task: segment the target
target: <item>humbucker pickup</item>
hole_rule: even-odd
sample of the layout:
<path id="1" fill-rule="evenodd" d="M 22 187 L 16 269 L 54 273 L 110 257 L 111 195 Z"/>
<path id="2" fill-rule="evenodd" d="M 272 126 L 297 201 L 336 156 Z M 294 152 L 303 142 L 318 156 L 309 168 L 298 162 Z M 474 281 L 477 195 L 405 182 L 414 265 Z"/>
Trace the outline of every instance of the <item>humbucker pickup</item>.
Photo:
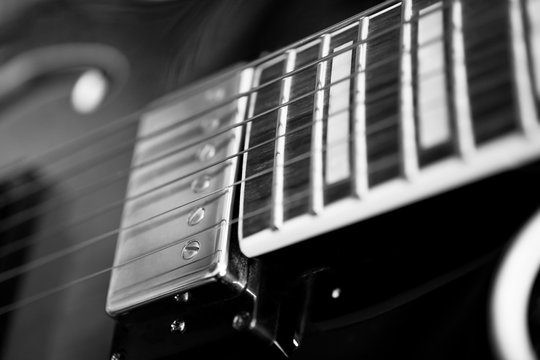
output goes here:
<path id="1" fill-rule="evenodd" d="M 230 286 L 243 289 L 244 277 L 238 261 L 230 261 L 234 254 L 229 251 L 229 228 L 231 216 L 232 200 L 241 130 L 239 122 L 243 121 L 248 97 L 239 95 L 247 90 L 251 80 L 250 70 L 230 72 L 169 97 L 150 107 L 140 120 L 120 232 L 118 237 L 107 302 L 107 312 L 115 315 L 148 302 L 212 281 L 228 281 Z"/>

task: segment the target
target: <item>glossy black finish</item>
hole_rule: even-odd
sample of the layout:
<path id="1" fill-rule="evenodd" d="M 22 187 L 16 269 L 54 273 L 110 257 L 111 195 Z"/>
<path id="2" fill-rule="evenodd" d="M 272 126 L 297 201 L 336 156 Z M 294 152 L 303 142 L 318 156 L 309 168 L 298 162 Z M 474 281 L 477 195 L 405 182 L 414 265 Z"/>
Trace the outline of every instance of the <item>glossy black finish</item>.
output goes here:
<path id="1" fill-rule="evenodd" d="M 264 271 L 257 280 L 263 287 L 257 294 L 257 300 L 277 310 L 261 316 L 264 321 L 276 321 L 275 344 L 254 341 L 257 333 L 253 331 L 249 341 L 239 343 L 229 336 L 235 333 L 230 322 L 235 311 L 250 311 L 252 305 L 238 300 L 233 307 L 232 301 L 200 305 L 194 304 L 189 313 L 195 328 L 190 337 L 190 328 L 177 339 L 184 346 L 201 346 L 180 356 L 187 359 L 202 356 L 217 356 L 240 359 L 278 359 L 283 356 L 276 344 L 292 359 L 386 359 L 390 358 L 419 359 L 492 359 L 487 318 L 487 304 L 494 270 L 508 242 L 539 205 L 540 197 L 535 190 L 540 179 L 540 162 L 447 193 L 279 251 L 259 257 L 259 264 Z M 132 322 L 130 326 L 154 330 L 157 323 L 151 325 Z M 210 347 L 206 340 L 213 337 L 223 340 Z M 166 336 L 167 321 L 160 321 L 161 332 Z M 115 348 L 124 346 L 117 336 Z M 179 313 L 175 310 L 169 313 L 168 320 Z M 161 310 L 175 308 L 168 305 Z"/>
<path id="2" fill-rule="evenodd" d="M 10 162 L 11 158 L 37 155 L 92 130 L 145 107 L 150 101 L 239 62 L 255 59 L 264 51 L 271 51 L 351 16 L 372 5 L 375 1 L 333 0 L 312 1 L 190 0 L 162 1 L 116 0 L 22 0 L 0 4 L 0 65 L 36 49 L 56 45 L 94 43 L 110 46 L 125 56 L 129 63 L 129 78 L 97 113 L 83 116 L 73 113 L 69 103 L 69 91 L 76 74 L 54 74 L 36 80 L 36 85 L 0 105 L 1 145 L 0 166 Z M 44 269 L 40 268 L 25 275 L 23 291 L 16 295 L 18 300 L 60 286 L 61 290 L 10 313 L 13 320 L 0 358 L 7 359 L 100 359 L 109 356 L 114 320 L 105 314 L 105 306 L 108 277 L 107 273 L 75 286 L 62 287 L 71 281 L 111 266 L 116 234 L 95 245 L 62 258 Z M 52 189 L 52 200 L 74 196 L 70 190 L 92 186 L 96 181 L 114 176 L 126 169 L 129 163 L 133 126 L 118 136 L 81 145 L 83 154 L 62 153 L 70 158 L 59 166 L 50 166 L 46 161 L 34 164 Z M 116 177 L 119 181 L 98 192 L 89 194 L 79 201 L 73 201 L 47 212 L 46 222 L 38 230 L 49 233 L 34 241 L 39 244 L 28 261 L 36 260 L 46 253 L 81 242 L 119 226 L 121 206 L 67 231 L 59 232 L 57 228 L 124 197 L 126 179 Z M 98 167 L 85 166 L 86 160 L 100 154 L 104 155 Z M 110 156 L 111 148 L 127 143 L 121 156 Z M 61 169 L 78 168 L 73 178 L 66 179 Z M 10 173 L 2 171 L 2 180 L 12 177 Z M 62 95 L 61 101 L 49 102 L 50 98 Z M 13 133 L 7 125 L 20 124 Z M 6 138 L 19 145 L 12 148 Z M 2 315 L 0 320 L 4 325 L 6 316 Z M 48 158 L 53 161 L 61 155 Z"/>
<path id="3" fill-rule="evenodd" d="M 9 253 L 11 256 L 4 256 L 0 258 L 0 272 L 8 271 L 21 265 L 28 259 L 28 255 L 31 250 L 31 246 L 20 246 L 21 239 L 26 239 L 31 236 L 40 219 L 35 217 L 28 217 L 24 218 L 20 211 L 34 204 L 44 197 L 45 193 L 42 189 L 43 185 L 39 175 L 33 170 L 28 169 L 17 175 L 8 179 L 4 179 L 0 184 L 0 219 L 8 219 L 8 224 L 4 223 L 0 230 L 0 247 L 4 253 Z M 20 286 L 22 278 L 21 276 L 17 276 L 0 284 L 0 308 L 10 305 L 16 298 L 15 296 Z M 8 314 L 3 316 L 0 322 L 0 354 L 10 323 L 10 316 Z M 20 184 L 29 184 L 32 194 L 31 196 L 27 196 L 20 191 Z M 17 225 L 9 226 L 9 223 Z"/>

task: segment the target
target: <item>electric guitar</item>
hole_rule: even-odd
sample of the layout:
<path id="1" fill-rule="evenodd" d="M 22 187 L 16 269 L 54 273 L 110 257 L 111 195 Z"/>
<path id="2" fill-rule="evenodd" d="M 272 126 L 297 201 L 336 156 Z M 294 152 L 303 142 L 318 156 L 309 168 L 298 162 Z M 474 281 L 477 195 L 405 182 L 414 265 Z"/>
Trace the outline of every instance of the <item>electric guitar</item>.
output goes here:
<path id="1" fill-rule="evenodd" d="M 530 266 L 517 315 L 499 300 L 520 273 L 511 241 L 538 208 L 540 137 L 540 0 L 391 0 L 362 11 L 370 3 L 320 2 L 183 1 L 173 2 L 46 2 L 8 7 L 0 22 L 0 149 L 0 349 L 1 359 L 148 359 L 207 358 L 264 359 L 391 358 L 444 359 L 515 358 L 521 349 L 532 359 L 538 346 L 536 264 Z M 509 343 L 502 312 L 520 326 L 521 342 Z M 515 242 L 532 244 L 520 253 L 534 252 L 535 219 Z"/>

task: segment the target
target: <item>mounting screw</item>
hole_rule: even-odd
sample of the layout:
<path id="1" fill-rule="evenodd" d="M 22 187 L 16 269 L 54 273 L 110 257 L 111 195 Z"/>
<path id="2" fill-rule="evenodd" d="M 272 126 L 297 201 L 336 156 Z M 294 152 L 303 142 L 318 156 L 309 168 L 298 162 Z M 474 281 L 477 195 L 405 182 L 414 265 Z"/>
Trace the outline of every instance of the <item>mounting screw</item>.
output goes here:
<path id="1" fill-rule="evenodd" d="M 251 318 L 251 314 L 248 312 L 243 311 L 243 312 L 238 313 L 233 319 L 232 325 L 234 329 L 239 331 L 242 330 L 246 329 L 249 325 Z"/>
<path id="2" fill-rule="evenodd" d="M 121 353 L 113 353 L 111 356 L 110 360 L 123 360 L 124 358 Z"/>
<path id="3" fill-rule="evenodd" d="M 191 293 L 189 292 L 183 292 L 185 293 L 177 294 L 174 296 L 174 300 L 178 303 L 186 303 L 190 301 L 191 297 Z"/>
<path id="4" fill-rule="evenodd" d="M 186 324 L 185 321 L 179 319 L 175 319 L 170 325 L 170 331 L 173 333 L 181 333 L 185 332 L 186 328 Z"/>
<path id="5" fill-rule="evenodd" d="M 200 244 L 198 241 L 192 240 L 187 243 L 182 250 L 182 255 L 183 259 L 187 260 L 191 259 L 196 256 L 200 249 Z"/>

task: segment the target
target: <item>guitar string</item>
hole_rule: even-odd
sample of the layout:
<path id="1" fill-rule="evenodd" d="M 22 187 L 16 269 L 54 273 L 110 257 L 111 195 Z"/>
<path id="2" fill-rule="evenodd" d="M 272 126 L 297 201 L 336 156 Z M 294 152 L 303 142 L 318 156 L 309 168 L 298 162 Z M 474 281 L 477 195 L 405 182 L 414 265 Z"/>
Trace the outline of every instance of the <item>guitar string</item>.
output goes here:
<path id="1" fill-rule="evenodd" d="M 359 40 L 348 46 L 296 69 L 288 73 L 281 75 L 255 87 L 246 92 L 238 94 L 181 121 L 158 131 L 140 138 L 136 138 L 121 145 L 115 150 L 121 153 L 130 150 L 132 145 L 138 141 L 145 140 L 158 136 L 177 127 L 198 119 L 202 116 L 206 115 L 223 107 L 245 96 L 249 96 L 263 88 L 273 84 L 287 77 L 295 75 L 308 68 L 319 63 L 329 60 L 341 54 L 369 41 L 373 41 L 389 33 L 394 30 L 401 28 L 402 23 L 389 27 L 364 40 Z M 138 121 L 140 115 L 145 113 L 144 109 L 136 113 L 129 115 L 124 118 L 113 122 L 114 123 L 126 121 L 128 123 L 125 128 L 113 128 L 113 132 L 125 129 L 130 125 L 132 121 Z M 66 146 L 67 158 L 73 156 L 73 150 L 79 150 L 81 146 L 76 149 L 70 149 L 74 146 L 73 142 L 69 142 Z M 102 159 L 118 155 L 115 153 L 105 153 L 93 163 L 98 165 Z M 417 20 L 439 9 L 430 9 L 430 10 L 416 16 L 411 20 Z M 252 67 L 263 62 L 262 59 L 246 65 L 237 72 Z M 110 125 L 104 127 L 96 130 L 99 136 L 98 141 L 104 139 L 103 129 Z M 47 151 L 31 159 L 34 161 L 40 158 L 50 156 Z M 283 54 L 286 49 L 292 48 L 292 45 L 271 55 L 278 56 Z M 77 167 L 85 169 L 94 164 L 77 164 Z M 51 156 L 53 161 L 57 161 L 63 158 L 59 156 Z M 317 40 L 317 37 L 310 37 L 311 40 L 304 40 L 308 43 Z M 349 23 L 353 23 L 361 18 L 351 18 Z M 93 138 L 96 134 L 92 133 L 86 136 Z M 376 62 L 370 70 L 374 70 Z M 23 186 L 23 182 L 15 186 Z M 0 198 L 0 206 L 4 205 Z M 55 148 L 53 152 L 61 151 Z M 384 63 L 387 59 L 380 61 Z M 1 172 L 4 167 L 0 167 Z M 30 161 L 26 160 L 27 164 Z"/>
<path id="2" fill-rule="evenodd" d="M 58 206 L 58 200 L 62 204 L 76 200 L 108 186 L 127 177 L 133 170 L 143 168 L 155 162 L 169 157 L 190 149 L 204 141 L 217 137 L 226 133 L 237 127 L 242 126 L 252 121 L 256 120 L 281 108 L 294 103 L 316 93 L 319 90 L 312 90 L 296 97 L 289 101 L 269 109 L 245 120 L 220 129 L 219 131 L 199 141 L 193 142 L 148 160 L 141 164 L 132 165 L 124 170 L 116 172 L 112 175 L 103 177 L 91 184 L 75 190 L 67 195 L 60 195 L 50 198 L 14 212 L 7 217 L 0 220 L 0 231 L 5 231 L 23 222 L 40 215 L 47 213 L 47 211 Z M 327 89 L 351 78 L 364 71 L 357 71 L 345 78 L 335 81 L 320 89 Z M 34 186 L 33 190 L 30 194 L 44 191 L 43 187 Z M 391 56 L 388 61 L 376 63 L 378 65 L 386 65 L 392 60 Z M 382 89 L 377 93 L 383 93 L 389 89 Z M 385 97 L 371 101 L 384 101 Z M 441 39 L 439 37 L 430 41 L 436 41 Z M 504 45 L 498 44 L 498 49 Z M 11 200 L 14 202 L 19 200 Z"/>
<path id="3" fill-rule="evenodd" d="M 63 249 L 65 250 L 58 253 L 49 254 L 51 255 L 38 259 L 33 262 L 29 264 L 23 265 L 21 267 L 10 270 L 4 273 L 0 273 L 4 282 L 6 278 L 11 278 L 22 273 L 19 271 L 22 269 L 32 269 L 40 266 L 60 257 L 65 256 L 65 254 L 70 253 L 79 249 L 86 247 L 91 244 L 98 240 L 93 239 L 89 239 L 94 241 L 83 242 L 69 249 Z M 121 230 L 126 230 L 124 229 L 117 229 L 112 232 L 107 233 L 97 237 L 99 241 L 99 239 L 105 238 L 117 233 Z M 348 106 L 347 108 L 343 110 L 349 110 Z M 159 217 L 163 214 L 158 214 Z M 141 224 L 136 224 L 137 227 Z M 152 218 L 146 220 L 152 220 Z"/>
<path id="4" fill-rule="evenodd" d="M 65 290 L 82 282 L 90 280 L 114 269 L 123 267 L 135 261 L 162 250 L 171 247 L 189 239 L 198 234 L 192 234 L 176 240 L 172 243 L 168 244 L 157 250 L 153 250 L 117 265 L 98 270 L 90 274 L 78 278 L 65 284 L 38 293 L 4 306 L 0 307 L 0 315 L 14 310 L 60 291 Z M 190 204 L 196 203 L 202 199 L 211 198 L 216 195 L 222 194 L 224 190 L 231 189 L 262 176 L 271 174 L 274 169 L 268 169 L 244 179 L 235 182 L 224 188 L 216 190 L 202 197 L 180 205 L 161 213 L 157 214 L 138 223 L 120 229 L 116 229 L 89 240 L 88 245 L 101 241 L 122 231 L 127 231 L 143 225 L 158 218 L 163 215 L 172 213 Z M 244 220 L 258 215 L 271 210 L 271 204 L 245 214 L 240 217 L 233 218 L 228 222 L 227 227 L 237 224 L 240 220 Z M 308 198 L 312 192 L 308 189 L 288 197 L 284 202 L 285 205 Z M 21 269 L 16 273 L 6 275 L 7 271 L 0 272 L 0 283 L 4 282 L 14 277 L 36 268 L 34 265 L 32 269 Z M 335 146 L 342 146 L 344 141 L 353 141 L 354 136 L 349 135 L 346 137 L 338 139 L 322 147 L 324 150 Z M 305 152 L 286 162 L 285 166 L 290 165 L 311 157 L 311 152 Z M 212 229 L 219 225 L 219 223 L 196 232 L 199 234 Z M 69 251 L 70 254 L 82 248 L 78 246 L 73 246 Z M 67 254 L 57 254 L 56 259 Z M 41 266 L 46 265 L 43 263 L 38 265 Z"/>
<path id="5" fill-rule="evenodd" d="M 57 152 L 66 152 L 69 157 L 74 150 L 78 150 L 85 143 L 93 143 L 97 140 L 101 140 L 103 136 L 117 130 L 117 126 L 121 127 L 137 121 L 139 116 L 145 113 L 148 109 L 142 109 L 119 119 L 70 141 L 49 150 L 28 158 L 19 160 L 25 162 L 34 161 L 41 159 L 51 158 L 50 161 L 55 161 L 61 158 Z M 248 63 L 234 70 L 238 72 L 246 69 L 257 66 L 287 51 L 319 39 L 324 34 L 331 33 L 362 19 L 370 16 L 371 11 L 369 10 L 323 30 L 300 41 L 282 48 L 266 56 Z M 246 96 L 282 79 L 287 76 L 292 75 L 303 70 L 308 67 L 327 60 L 348 50 L 344 48 L 342 51 L 326 56 L 295 70 L 287 75 L 276 77 L 252 89 L 245 93 L 241 93 L 226 99 L 212 108 L 203 110 L 199 115 L 204 115 L 240 98 Z M 402 27 L 402 22 L 388 27 L 364 41 L 359 41 L 351 45 L 351 48 L 355 46 L 377 38 Z M 413 15 L 412 20 L 417 20 L 434 12 L 438 9 L 430 9 L 419 15 Z M 2 172 L 7 168 L 16 166 L 12 163 L 0 165 L 0 172 Z M 451 4 L 445 4 L 440 8 L 448 8 Z"/>
<path id="6" fill-rule="evenodd" d="M 245 149 L 230 155 L 225 158 L 213 163 L 209 164 L 155 187 L 115 202 L 110 203 L 103 206 L 86 215 L 82 218 L 71 222 L 58 224 L 55 228 L 50 228 L 47 233 L 33 239 L 29 236 L 13 242 L 0 246 L 0 259 L 27 246 L 37 243 L 58 233 L 71 227 L 79 225 L 115 208 L 122 206 L 126 203 L 141 198 L 164 188 L 175 184 L 181 181 L 217 166 L 223 165 L 226 162 L 236 157 L 248 152 L 277 141 L 278 138 L 290 136 L 307 128 L 313 126 L 313 121 L 290 131 L 283 135 L 272 138 L 251 146 Z M 371 135 L 384 130 L 389 122 L 390 123 L 394 116 L 389 116 L 380 120 L 366 129 L 366 132 Z M 336 84 L 347 80 L 351 80 L 356 74 L 352 74 L 319 89 L 325 90 Z M 424 77 L 438 76 L 440 69 L 435 69 L 430 73 L 426 73 Z M 345 111 L 350 110 L 350 106 L 328 115 L 333 116 Z M 390 94 L 383 94 L 386 96 L 375 100 L 380 101 L 385 101 Z M 308 93 L 313 96 L 317 91 Z M 5 231 L 6 229 L 0 227 L 0 230 Z M 370 131 L 371 128 L 375 128 L 375 131 Z M 285 103 L 281 106 L 288 106 Z"/>
<path id="7" fill-rule="evenodd" d="M 103 269 L 94 273 L 90 274 L 66 284 L 48 290 L 36 295 L 31 296 L 7 306 L 0 308 L 0 314 L 16 310 L 24 306 L 28 305 L 45 297 L 53 294 L 94 278 L 105 273 L 107 273 L 113 268 Z M 271 210 L 271 206 L 267 206 L 266 208 L 262 208 L 255 211 L 250 214 L 247 214 L 243 217 L 244 219 L 255 215 L 262 212 Z M 234 224 L 240 220 L 237 218 L 232 220 L 229 226 Z M 297 201 L 298 199 L 289 198 L 290 201 L 287 201 L 287 203 Z M 307 191 L 303 197 L 311 195 Z M 307 153 L 308 158 L 312 153 Z M 349 137 L 349 141 L 352 139 Z M 238 186 L 239 184 L 233 184 Z"/>
<path id="8" fill-rule="evenodd" d="M 235 154 L 230 157 L 231 158 L 236 156 L 240 154 L 242 154 L 250 150 L 252 150 L 252 148 L 248 149 L 247 149 L 238 154 Z M 208 167 L 213 166 L 219 164 L 219 163 L 211 165 Z M 343 80 L 347 80 L 347 78 L 345 79 L 341 79 Z M 275 139 L 274 139 L 270 141 L 275 141 Z M 287 134 L 285 135 L 291 135 L 289 134 L 291 133 Z M 146 193 L 142 194 L 145 195 L 146 195 Z M 128 199 L 126 200 L 130 200 L 132 199 Z M 119 203 L 122 204 L 124 203 Z M 192 175 L 191 173 L 190 175 Z"/>
<path id="9" fill-rule="evenodd" d="M 45 213 L 51 207 L 58 206 L 58 197 L 48 198 L 42 202 L 38 202 L 38 204 L 22 209 L 12 214 L 7 218 L 0 220 L 0 231 L 6 229 L 6 223 L 13 224 L 8 227 L 13 227 L 20 223 Z M 70 196 L 64 200 L 66 202 L 73 201 L 78 198 L 86 196 L 85 192 L 97 191 L 107 186 L 128 176 L 132 168 L 130 168 L 124 171 L 115 173 L 114 175 L 101 179 L 95 183 L 88 186 L 82 191 L 75 191 L 76 194 L 70 193 Z M 216 134 L 212 134 L 207 138 L 191 144 L 183 148 L 178 149 L 165 155 L 165 157 L 182 151 L 193 146 L 197 146 L 201 142 L 206 141 L 210 138 L 218 136 L 230 129 L 226 129 Z M 100 164 L 103 159 L 119 155 L 113 151 L 113 154 L 107 153 L 98 155 L 97 159 L 94 159 L 96 164 Z M 79 174 L 78 170 L 82 168 L 86 170 L 91 164 L 84 164 L 75 166 L 76 170 L 71 169 L 69 172 L 75 175 Z M 255 119 L 247 119 L 246 121 L 232 125 L 231 129 Z M 284 74 L 278 78 L 278 80 L 293 75 L 294 71 L 290 73 Z M 33 192 L 39 192 L 44 190 L 43 187 L 33 187 Z M 172 125 L 179 126 L 185 125 L 185 120 Z M 319 63 L 325 59 L 319 59 L 312 64 Z M 359 42 L 350 46 L 352 50 Z M 18 218 L 18 221 L 12 222 L 12 218 Z M 130 146 L 138 140 L 130 141 Z M 265 87 L 269 82 L 257 88 Z M 195 115 L 192 119 L 197 119 L 199 115 Z M 61 178 L 63 179 L 67 178 L 65 173 Z M 251 93 L 257 90 L 253 89 L 247 93 Z M 277 108 L 289 105 L 287 104 L 276 107 Z M 342 52 L 337 53 L 332 56 L 336 56 Z M 344 51 L 349 50 L 349 48 L 341 50 Z M 0 199 L 0 205 L 2 205 L 2 199 Z M 300 72 L 301 68 L 295 70 Z M 270 112 L 275 109 L 272 109 L 267 112 Z M 152 133 L 150 137 L 155 136 Z M 308 67 L 309 64 L 303 67 Z M 7 199 L 8 203 L 11 200 Z M 117 148 L 124 148 L 122 146 Z M 19 213 L 25 213 L 25 215 Z M 294 102 L 294 100 L 289 102 Z M 55 186 L 51 184 L 50 186 Z"/>
<path id="10" fill-rule="evenodd" d="M 186 203 L 145 219 L 128 227 L 120 228 L 115 229 L 82 241 L 81 242 L 71 246 L 46 255 L 39 258 L 0 273 L 0 283 L 9 279 L 46 264 L 89 246 L 119 233 L 148 223 L 162 216 L 164 216 L 180 209 L 227 190 L 231 186 L 226 186 L 216 190 L 210 194 L 205 195 Z M 24 238 L 24 240 L 28 240 L 32 239 L 32 244 L 40 242 L 52 237 L 55 233 L 38 236 L 35 240 L 30 236 Z M 269 173 L 273 172 L 273 167 L 259 172 L 244 180 L 249 181 Z M 256 145 L 259 147 L 274 142 L 279 138 L 288 135 L 284 134 L 268 140 L 262 145 Z M 329 115 L 333 116 L 346 111 L 350 111 L 349 106 Z M 316 123 L 315 119 L 302 127 L 307 128 L 312 126 Z M 348 139 L 352 139 L 356 134 L 352 133 L 343 139 L 338 139 L 341 141 Z M 172 180 L 176 183 L 180 179 L 184 179 L 190 176 L 189 174 Z M 250 150 L 244 150 L 239 153 L 242 154 L 246 153 Z M 228 157 L 231 159 L 239 155 L 237 154 Z M 231 185 L 234 186 L 242 182 L 240 181 Z M 290 162 L 286 162 L 285 166 L 290 165 Z M 223 164 L 221 162 L 212 165 Z M 171 182 L 163 184 L 166 186 Z M 311 155 L 311 150 L 307 155 Z M 0 258 L 5 257 L 3 254 Z M 139 193 L 138 198 L 141 197 Z"/>
<path id="11" fill-rule="evenodd" d="M 203 110 L 189 117 L 150 134 L 135 138 L 122 144 L 116 149 L 111 152 L 102 154 L 93 161 L 86 163 L 77 163 L 76 167 L 84 169 L 100 164 L 102 159 L 117 156 L 124 152 L 130 151 L 133 145 L 139 141 L 148 140 L 161 135 L 178 127 L 188 124 L 192 121 L 199 120 L 202 116 L 207 115 L 228 105 L 242 97 L 250 95 L 287 77 L 292 76 L 299 72 L 324 61 L 328 60 L 361 44 L 361 42 L 357 42 L 344 49 L 305 65 L 286 74 L 281 75 L 251 89 L 248 92 L 240 93 L 229 98 L 216 105 Z M 203 138 L 197 142 L 190 145 L 195 146 L 212 138 L 216 134 L 212 134 L 206 138 Z M 24 182 L 14 185 L 14 189 L 18 187 L 24 186 Z M 62 179 L 68 178 L 70 174 L 62 174 Z M 383 35 L 388 31 L 384 31 L 377 35 Z M 0 206 L 5 205 L 0 198 Z M 74 154 L 68 153 L 68 158 Z M 59 160 L 62 158 L 56 158 L 52 160 Z M 139 120 L 138 117 L 133 120 Z M 78 175 L 76 173 L 72 175 Z"/>
<path id="12" fill-rule="evenodd" d="M 163 160 L 169 157 L 188 150 L 192 148 L 193 142 L 148 160 L 141 164 L 132 165 L 126 169 L 111 176 L 107 176 L 102 178 L 88 186 L 74 190 L 75 194 L 71 194 L 63 199 L 62 203 L 73 201 L 81 197 L 88 195 L 128 176 L 134 170 L 143 168 L 157 161 Z M 208 140 L 226 133 L 236 128 L 257 120 L 282 108 L 288 106 L 308 97 L 315 94 L 318 90 L 316 89 L 305 93 L 287 102 L 271 108 L 237 123 L 232 124 L 223 128 L 204 140 Z M 5 223 L 10 221 L 11 218 L 17 217 L 21 217 L 16 223 L 10 225 L 14 226 L 28 219 L 29 216 L 43 214 L 48 210 L 46 206 L 46 202 L 13 213 L 8 217 L 0 220 L 0 231 L 7 230 Z M 337 80 L 328 85 L 320 88 L 325 90 L 344 81 L 350 80 L 362 71 L 357 71 L 346 77 Z M 55 207 L 56 205 L 53 201 L 59 200 L 60 196 L 54 198 L 49 200 L 50 206 Z M 22 213 L 29 213 L 38 208 L 43 208 L 32 215 L 22 216 Z M 44 191 L 40 188 L 35 191 Z M 384 100 L 385 98 L 375 100 Z"/>
<path id="13" fill-rule="evenodd" d="M 241 184 L 244 182 L 253 180 L 255 178 L 271 173 L 274 169 L 268 169 L 255 174 L 248 178 L 239 181 L 201 197 L 145 219 L 139 222 L 123 228 L 118 228 L 91 238 L 83 241 L 70 247 L 52 253 L 22 265 L 0 273 L 0 283 L 4 282 L 14 277 L 35 269 L 77 251 L 117 234 L 123 231 L 127 231 L 146 224 L 158 218 L 200 201 L 206 198 L 211 198 L 211 196 L 221 193 L 227 189 Z M 339 145 L 344 141 L 351 141 L 358 133 L 350 133 L 347 137 L 340 139 L 329 144 L 331 146 Z M 265 208 L 256 210 L 245 216 L 243 218 L 249 217 L 261 211 L 267 211 L 271 208 L 271 204 Z M 284 166 L 288 166 L 292 163 L 302 160 L 304 157 L 298 157 L 285 162 Z M 338 112 L 350 111 L 350 107 L 346 107 Z M 303 155 L 307 158 L 311 155 L 311 150 Z M 316 121 L 312 121 L 306 125 L 313 126 Z M 182 238 L 176 242 L 184 241 L 186 238 Z M 393 161 L 387 161 L 387 164 L 393 164 Z M 337 114 L 337 112 L 327 116 L 329 117 Z M 271 139 L 271 141 L 276 141 L 278 137 Z M 239 220 L 239 218 L 235 218 L 232 223 Z M 249 152 L 246 149 L 242 154 Z M 378 166 L 384 168 L 384 164 Z M 328 144 L 322 148 L 324 149 L 329 145 Z M 384 158 L 380 160 L 388 160 Z M 374 166 L 369 170 L 373 170 Z M 286 136 L 286 134 L 280 136 Z"/>
<path id="14" fill-rule="evenodd" d="M 162 155 L 155 159 L 151 159 L 145 163 L 130 167 L 126 170 L 118 172 L 111 176 L 103 178 L 96 182 L 83 188 L 70 193 L 69 196 L 57 196 L 52 198 L 48 198 L 44 203 L 40 203 L 36 205 L 27 207 L 11 214 L 9 217 L 0 220 L 0 231 L 9 229 L 25 221 L 45 213 L 50 209 L 59 205 L 58 201 L 60 197 L 61 203 L 69 202 L 88 195 L 94 191 L 97 191 L 116 182 L 128 176 L 132 170 L 143 167 L 155 161 L 171 156 L 195 146 L 197 144 L 190 144 Z M 225 133 L 234 128 L 245 124 L 282 107 L 287 106 L 292 103 L 315 93 L 318 90 L 314 90 L 300 96 L 284 104 L 278 106 L 267 111 L 223 129 L 216 134 L 213 134 L 209 137 L 215 137 Z M 346 80 L 361 72 L 357 71 L 347 78 L 336 81 L 329 85 L 324 87 L 325 89 Z M 36 191 L 42 191 L 44 190 L 36 186 Z M 13 221 L 15 219 L 19 220 Z"/>

